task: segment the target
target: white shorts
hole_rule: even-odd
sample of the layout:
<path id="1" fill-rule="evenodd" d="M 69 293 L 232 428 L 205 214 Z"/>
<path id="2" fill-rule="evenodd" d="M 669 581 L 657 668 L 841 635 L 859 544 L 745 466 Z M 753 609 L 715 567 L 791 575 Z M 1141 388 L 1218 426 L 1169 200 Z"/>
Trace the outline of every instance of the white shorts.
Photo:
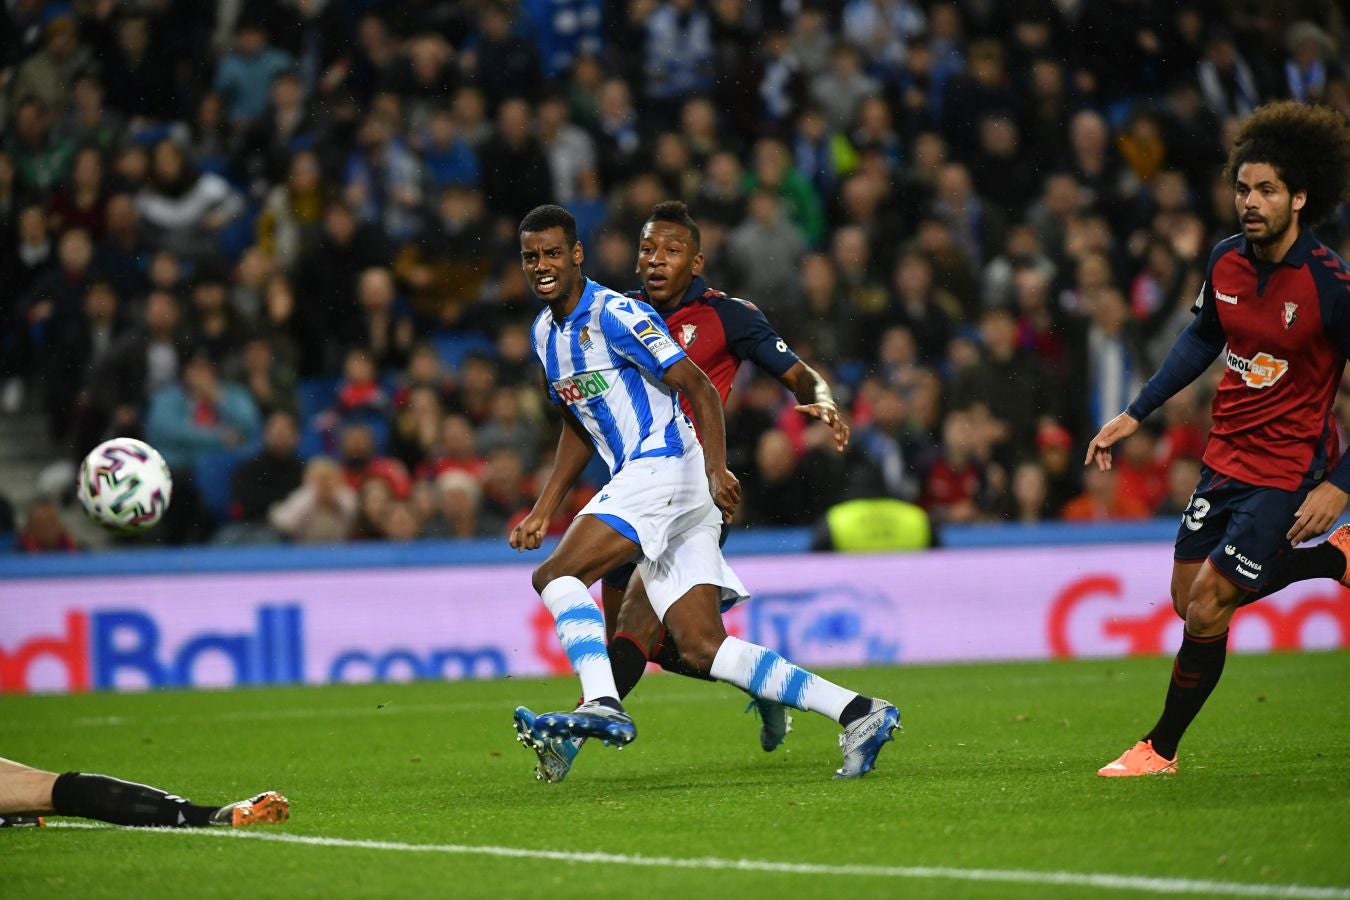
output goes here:
<path id="1" fill-rule="evenodd" d="M 683 457 L 658 457 L 630 461 L 577 515 L 595 515 L 640 545 L 643 556 L 637 563 L 654 611 L 662 621 L 669 608 L 695 585 L 710 584 L 721 587 L 721 603 L 739 603 L 748 597 L 743 585 L 724 560 L 720 546 L 721 514 L 710 496 L 701 448 L 697 446 Z"/>

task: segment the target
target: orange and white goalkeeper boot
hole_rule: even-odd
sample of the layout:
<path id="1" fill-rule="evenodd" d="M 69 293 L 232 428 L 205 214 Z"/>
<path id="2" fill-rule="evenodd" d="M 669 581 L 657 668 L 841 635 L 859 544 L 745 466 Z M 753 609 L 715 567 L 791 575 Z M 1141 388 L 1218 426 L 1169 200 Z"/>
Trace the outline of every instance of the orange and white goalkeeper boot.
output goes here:
<path id="1" fill-rule="evenodd" d="M 211 816 L 211 824 L 235 827 L 245 827 L 257 825 L 284 823 L 289 817 L 289 803 L 286 797 L 274 791 L 269 791 L 257 795 L 247 800 L 238 801 L 222 807 Z"/>

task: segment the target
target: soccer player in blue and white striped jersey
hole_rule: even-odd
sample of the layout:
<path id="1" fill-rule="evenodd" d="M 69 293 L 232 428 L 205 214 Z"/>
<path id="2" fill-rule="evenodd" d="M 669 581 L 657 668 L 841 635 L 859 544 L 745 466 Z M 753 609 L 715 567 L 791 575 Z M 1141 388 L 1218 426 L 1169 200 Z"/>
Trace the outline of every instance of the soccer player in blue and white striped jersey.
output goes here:
<path id="1" fill-rule="evenodd" d="M 792 665 L 772 651 L 726 635 L 720 612 L 724 603 L 746 600 L 746 591 L 723 558 L 719 544 L 721 523 L 731 518 L 740 499 L 740 486 L 725 464 L 725 426 L 717 388 L 671 339 L 661 316 L 648 305 L 590 282 L 579 271 L 584 255 L 572 216 L 562 207 L 547 204 L 530 211 L 519 226 L 522 267 L 533 294 L 547 305 L 533 324 L 532 343 L 547 377 L 549 398 L 562 410 L 565 422 L 550 477 L 533 509 L 510 534 L 510 545 L 521 551 L 539 547 L 559 503 L 597 449 L 610 468 L 611 480 L 578 514 L 553 552 L 534 572 L 533 584 L 555 620 L 558 636 L 582 682 L 583 702 L 575 711 L 539 715 L 518 708 L 515 719 L 521 739 L 540 755 L 540 776 L 549 780 L 550 763 L 574 756 L 580 739 L 591 737 L 622 746 L 635 738 L 637 730 L 620 703 L 606 648 L 603 616 L 589 592 L 590 585 L 617 566 L 636 560 L 655 613 L 675 638 L 687 664 L 762 697 L 823 714 L 844 725 L 842 778 L 867 773 L 899 722 L 899 711 L 886 701 L 860 696 Z M 700 427 L 701 445 L 676 396 L 684 394 Z"/>

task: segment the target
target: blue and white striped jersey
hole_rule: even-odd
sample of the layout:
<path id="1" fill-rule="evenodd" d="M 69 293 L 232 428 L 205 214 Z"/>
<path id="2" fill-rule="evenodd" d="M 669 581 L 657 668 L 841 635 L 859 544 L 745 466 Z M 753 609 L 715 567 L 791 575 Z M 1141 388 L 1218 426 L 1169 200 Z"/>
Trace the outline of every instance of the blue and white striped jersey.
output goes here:
<path id="1" fill-rule="evenodd" d="M 681 456 L 698 442 L 691 422 L 680 409 L 676 393 L 660 380 L 666 369 L 687 356 L 671 338 L 662 317 L 648 304 L 612 291 L 586 278 L 584 290 L 576 309 L 561 322 L 555 322 L 551 308 L 546 307 L 534 321 L 531 334 L 533 348 L 544 367 L 551 401 L 571 407 L 614 475 L 627 461 L 646 457 Z"/>

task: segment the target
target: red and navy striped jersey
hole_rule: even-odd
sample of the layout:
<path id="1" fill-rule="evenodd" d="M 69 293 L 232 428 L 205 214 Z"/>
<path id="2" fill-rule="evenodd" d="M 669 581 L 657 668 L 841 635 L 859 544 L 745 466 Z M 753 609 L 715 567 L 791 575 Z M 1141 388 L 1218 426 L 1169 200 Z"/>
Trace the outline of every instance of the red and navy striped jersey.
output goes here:
<path id="1" fill-rule="evenodd" d="M 725 406 L 736 373 L 741 363 L 748 360 L 774 377 L 781 377 L 800 359 L 775 331 L 761 310 L 751 303 L 708 288 L 702 277 L 695 277 L 679 305 L 662 313 L 671 335 L 685 352 L 707 375 L 717 389 Z M 682 394 L 680 400 L 686 414 L 691 414 L 691 405 Z M 645 293 L 639 291 L 631 295 L 648 302 Z"/>
<path id="2" fill-rule="evenodd" d="M 1256 258 L 1247 240 L 1238 234 L 1217 244 L 1210 258 L 1204 287 L 1198 300 L 1198 333 L 1213 345 L 1226 344 L 1223 354 L 1226 369 L 1213 401 L 1213 424 L 1203 461 L 1215 470 L 1252 484 L 1295 491 L 1307 476 L 1321 478 L 1341 456 L 1333 408 L 1350 345 L 1350 272 L 1338 256 L 1305 229 L 1280 263 L 1268 263 Z"/>

